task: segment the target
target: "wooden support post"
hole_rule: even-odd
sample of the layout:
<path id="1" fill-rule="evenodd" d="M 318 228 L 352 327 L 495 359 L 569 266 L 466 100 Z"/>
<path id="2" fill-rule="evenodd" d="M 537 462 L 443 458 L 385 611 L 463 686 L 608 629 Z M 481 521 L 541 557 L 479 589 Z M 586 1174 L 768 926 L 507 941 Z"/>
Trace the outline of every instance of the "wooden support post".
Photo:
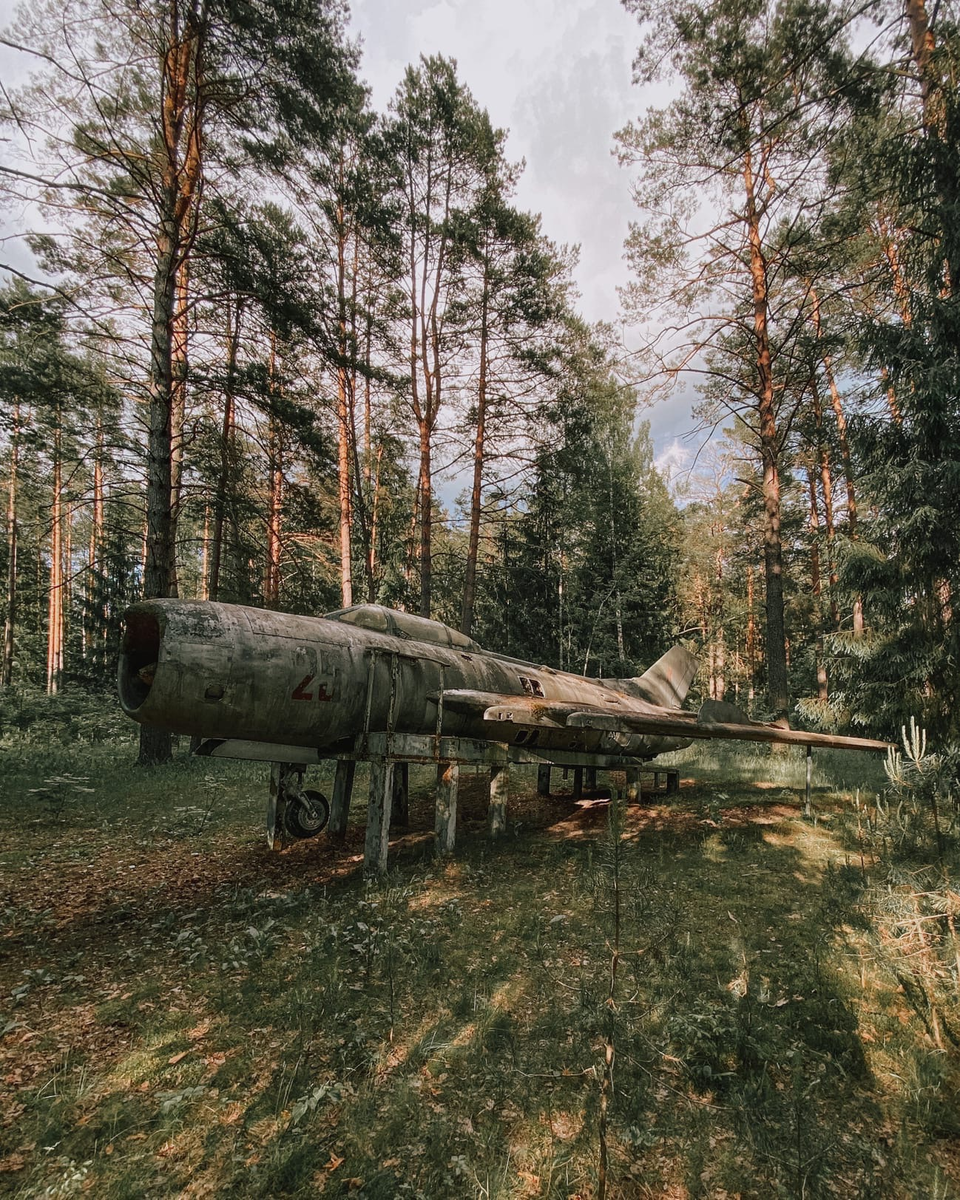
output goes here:
<path id="1" fill-rule="evenodd" d="M 328 825 L 328 837 L 342 841 L 345 835 L 356 769 L 356 762 L 352 760 L 337 760 Z"/>
<path id="2" fill-rule="evenodd" d="M 581 767 L 575 767 L 573 773 L 573 789 L 572 796 L 574 800 L 578 800 L 582 798 L 583 792 L 583 773 L 584 769 Z"/>
<path id="3" fill-rule="evenodd" d="M 409 810 L 408 806 L 409 788 L 409 763 L 403 762 L 397 762 L 394 767 L 391 815 L 391 824 L 405 828 L 409 825 Z"/>
<path id="4" fill-rule="evenodd" d="M 597 789 L 597 768 L 593 767 L 587 767 L 583 769 L 583 783 L 584 789 L 589 793 L 594 793 Z"/>
<path id="5" fill-rule="evenodd" d="M 370 787 L 364 855 L 364 874 L 382 874 L 386 872 L 389 840 L 390 812 L 392 799 L 394 764 L 392 760 L 375 759 L 370 762 Z"/>
<path id="6" fill-rule="evenodd" d="M 666 794 L 676 794 L 679 790 L 679 783 L 680 775 L 679 770 L 669 769 L 666 772 Z"/>
<path id="7" fill-rule="evenodd" d="M 449 854 L 453 852 L 455 844 L 459 775 L 459 763 L 452 762 L 439 765 L 437 771 L 437 791 L 435 827 L 437 851 L 441 854 Z"/>
<path id="8" fill-rule="evenodd" d="M 550 764 L 541 764 L 538 766 L 537 787 L 537 794 L 541 796 L 550 796 L 550 788 L 551 768 Z"/>
<path id="9" fill-rule="evenodd" d="M 285 778 L 288 769 L 285 764 L 272 763 L 271 768 L 266 820 L 267 845 L 270 850 L 280 853 L 284 848 L 284 816 L 286 803 L 285 790 Z"/>
<path id="10" fill-rule="evenodd" d="M 626 781 L 625 798 L 627 802 L 638 802 L 641 794 L 641 773 L 640 768 L 633 766 L 628 766 L 625 771 Z"/>
<path id="11" fill-rule="evenodd" d="M 812 814 L 811 794 L 812 790 L 812 772 L 813 760 L 812 747 L 808 746 L 806 749 L 806 770 L 804 815 L 809 818 Z"/>
<path id="12" fill-rule="evenodd" d="M 500 836 L 506 831 L 507 817 L 507 805 L 509 782 L 509 763 L 492 764 L 490 771 L 489 810 L 489 832 L 491 837 L 495 838 Z"/>

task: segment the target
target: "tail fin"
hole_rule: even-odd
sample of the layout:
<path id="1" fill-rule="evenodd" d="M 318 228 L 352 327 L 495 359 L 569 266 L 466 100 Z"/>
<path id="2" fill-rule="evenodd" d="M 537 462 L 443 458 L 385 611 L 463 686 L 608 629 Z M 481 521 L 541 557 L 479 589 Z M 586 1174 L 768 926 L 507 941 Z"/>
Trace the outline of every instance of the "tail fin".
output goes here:
<path id="1" fill-rule="evenodd" d="M 677 709 L 682 703 L 697 672 L 698 661 L 682 647 L 677 645 L 669 650 L 640 677 L 612 681 L 624 690 L 658 706 Z"/>

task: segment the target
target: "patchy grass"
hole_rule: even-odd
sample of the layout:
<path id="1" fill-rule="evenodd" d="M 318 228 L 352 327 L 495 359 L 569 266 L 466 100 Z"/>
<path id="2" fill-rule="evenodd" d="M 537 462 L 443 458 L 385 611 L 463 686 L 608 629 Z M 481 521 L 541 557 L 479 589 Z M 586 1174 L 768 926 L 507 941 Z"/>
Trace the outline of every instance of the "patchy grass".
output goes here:
<path id="1" fill-rule="evenodd" d="M 863 845 L 863 814 L 883 784 L 882 771 L 865 756 L 817 755 L 814 821 L 802 819 L 803 755 L 706 746 L 683 753 L 681 794 L 627 808 L 615 861 L 604 801 L 537 800 L 532 772 L 514 775 L 510 835 L 493 845 L 484 836 L 484 778 L 464 773 L 460 850 L 452 862 L 432 859 L 430 773 L 414 774 L 410 830 L 395 832 L 389 878 L 375 885 L 361 880 L 363 779 L 346 843 L 304 842 L 276 858 L 263 845 L 264 767 L 193 760 L 148 773 L 131 766 L 132 742 L 73 747 L 14 744 L 4 761 L 0 813 L 3 930 L 0 969 L 0 1191 L 19 1196 L 349 1196 L 387 1198 L 595 1197 L 600 1099 L 607 1037 L 616 1049 L 609 1131 L 608 1195 L 619 1197 L 945 1197 L 957 1194 L 957 1050 L 942 1028 L 960 1030 L 959 1010 L 940 1003 L 940 1044 L 894 961 L 878 899 L 884 887 L 875 844 Z M 614 1007 L 608 1007 L 616 877 L 619 882 L 620 956 Z"/>

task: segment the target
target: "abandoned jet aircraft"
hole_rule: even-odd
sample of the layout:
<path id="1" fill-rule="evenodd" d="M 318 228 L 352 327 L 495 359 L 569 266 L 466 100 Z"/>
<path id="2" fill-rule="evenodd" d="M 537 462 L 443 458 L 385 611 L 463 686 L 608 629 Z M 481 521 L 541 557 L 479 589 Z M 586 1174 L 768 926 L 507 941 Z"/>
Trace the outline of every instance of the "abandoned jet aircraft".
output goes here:
<path id="1" fill-rule="evenodd" d="M 885 742 L 796 731 L 749 720 L 733 705 L 707 700 L 696 713 L 680 708 L 697 670 L 696 659 L 675 645 L 639 678 L 590 679 L 486 651 L 468 637 L 438 622 L 375 605 L 358 605 L 315 618 L 214 602 L 157 599 L 137 603 L 127 611 L 119 667 L 119 693 L 123 710 L 136 721 L 204 739 L 197 753 L 274 762 L 299 772 L 322 759 L 456 762 L 485 761 L 480 751 L 495 744 L 513 761 L 608 767 L 637 765 L 698 738 L 720 738 L 866 750 L 886 750 Z M 291 832 L 305 837 L 327 818 L 310 809 L 310 794 L 288 786 L 288 797 L 301 814 Z"/>

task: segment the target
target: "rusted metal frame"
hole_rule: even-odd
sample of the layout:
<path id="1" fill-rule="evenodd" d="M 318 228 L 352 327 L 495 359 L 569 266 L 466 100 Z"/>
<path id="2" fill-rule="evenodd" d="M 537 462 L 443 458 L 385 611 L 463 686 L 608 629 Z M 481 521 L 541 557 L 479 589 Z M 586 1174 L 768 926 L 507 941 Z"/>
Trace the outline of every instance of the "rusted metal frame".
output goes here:
<path id="1" fill-rule="evenodd" d="M 393 733 L 388 754 L 393 760 L 426 764 L 439 762 L 482 763 L 497 763 L 507 761 L 521 765 L 576 767 L 592 767 L 604 770 L 615 770 L 633 766 L 642 767 L 643 760 L 620 755 L 590 754 L 580 751 L 542 750 L 469 738 L 441 737 L 437 751 L 435 734 Z M 357 737 L 353 751 L 342 751 L 337 758 L 358 760 L 387 756 L 386 734 L 370 733 Z"/>
<path id="2" fill-rule="evenodd" d="M 371 719 L 376 667 L 381 651 L 376 648 L 369 648 L 368 653 L 368 664 L 367 683 L 364 716 L 362 731 L 357 741 L 359 752 L 358 756 L 365 759 Z"/>
<path id="3" fill-rule="evenodd" d="M 441 742 L 444 705 L 445 675 L 445 665 L 441 662 L 439 665 L 439 688 L 437 704 L 437 714 L 434 738 L 434 751 L 436 760 L 440 762 L 440 746 Z"/>
<path id="4" fill-rule="evenodd" d="M 390 653 L 391 662 L 390 669 L 390 694 L 388 704 L 386 727 L 386 756 L 391 758 L 391 751 L 396 715 L 397 685 L 399 680 L 400 666 L 399 662 L 400 656 L 396 653 Z"/>

